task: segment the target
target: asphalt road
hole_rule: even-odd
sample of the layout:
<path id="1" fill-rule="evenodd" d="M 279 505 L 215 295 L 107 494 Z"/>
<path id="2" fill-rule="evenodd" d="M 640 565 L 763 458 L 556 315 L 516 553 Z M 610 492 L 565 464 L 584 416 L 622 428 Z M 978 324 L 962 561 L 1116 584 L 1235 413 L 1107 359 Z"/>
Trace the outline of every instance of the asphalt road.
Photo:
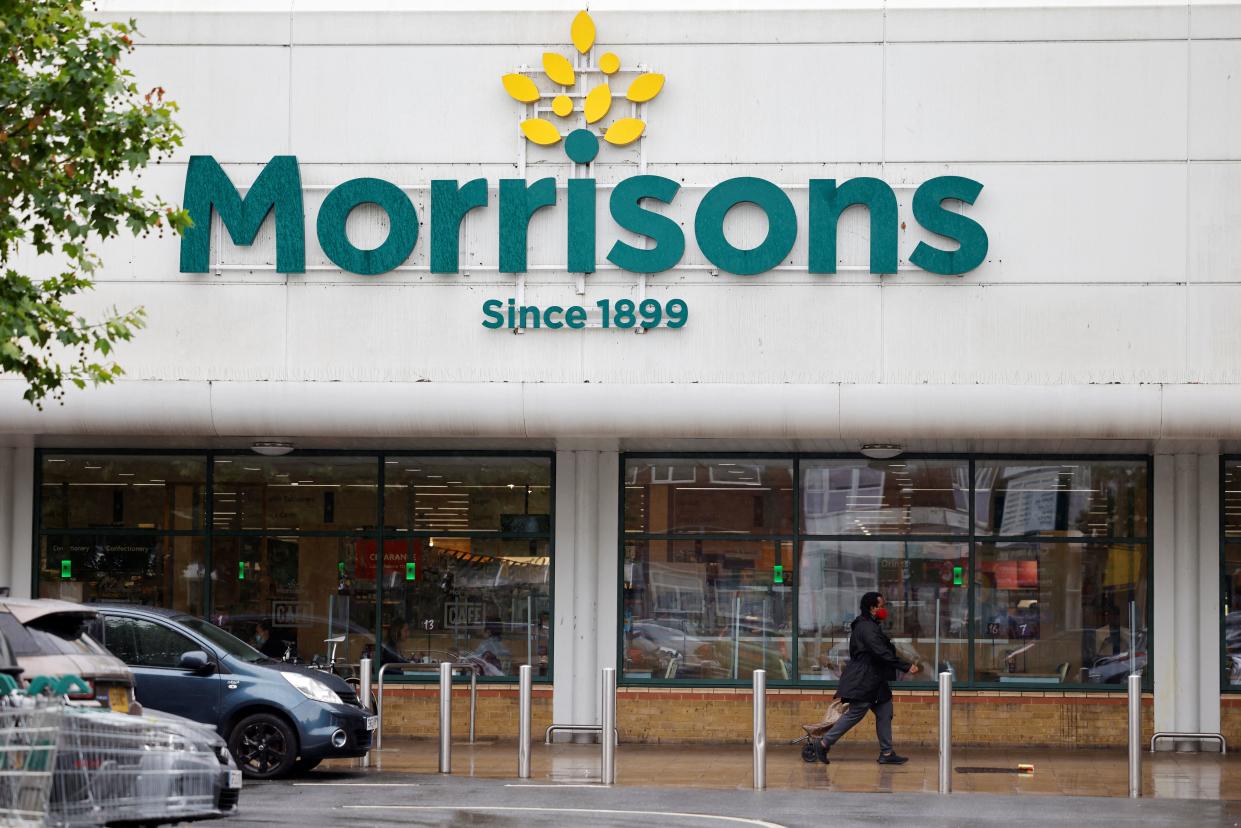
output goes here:
<path id="1" fill-rule="evenodd" d="M 491 780 L 418 774 L 319 771 L 296 780 L 247 784 L 241 799 L 242 813 L 220 824 L 222 828 L 250 826 L 491 826 L 666 826 L 670 828 L 761 828 L 834 825 L 992 826 L 1010 824 L 1026 826 L 1102 824 L 1113 826 L 1241 826 L 1241 803 L 1188 800 L 957 794 L 947 797 L 924 794 L 867 794 L 777 790 L 768 791 L 614 787 Z"/>

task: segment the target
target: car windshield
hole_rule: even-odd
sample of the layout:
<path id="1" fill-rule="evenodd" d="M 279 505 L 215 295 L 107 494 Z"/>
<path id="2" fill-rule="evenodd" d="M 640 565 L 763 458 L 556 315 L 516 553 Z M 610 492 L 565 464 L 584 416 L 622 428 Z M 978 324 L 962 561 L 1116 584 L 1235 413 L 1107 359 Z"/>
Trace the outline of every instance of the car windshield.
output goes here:
<path id="1" fill-rule="evenodd" d="M 5 612 L 3 618 L 6 635 L 15 655 L 20 656 L 53 655 L 97 655 L 106 654 L 105 650 L 85 633 L 85 628 L 92 616 L 75 613 L 51 613 L 35 619 L 23 626 Z"/>
<path id="2" fill-rule="evenodd" d="M 240 639 L 217 626 L 203 619 L 191 616 L 180 616 L 175 619 L 186 627 L 202 636 L 228 655 L 249 663 L 255 663 L 272 660 Z"/>

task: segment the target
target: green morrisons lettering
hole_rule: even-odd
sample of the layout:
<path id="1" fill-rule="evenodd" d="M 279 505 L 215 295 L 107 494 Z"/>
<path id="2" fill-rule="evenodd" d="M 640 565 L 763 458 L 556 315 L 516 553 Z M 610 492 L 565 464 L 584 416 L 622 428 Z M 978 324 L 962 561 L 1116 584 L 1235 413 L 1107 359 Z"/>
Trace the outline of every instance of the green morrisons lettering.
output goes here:
<path id="1" fill-rule="evenodd" d="M 398 266 L 410 255 L 416 242 L 418 231 L 418 219 L 414 208 L 408 197 L 394 184 L 376 178 L 358 178 L 343 183 L 329 193 L 318 213 L 317 231 L 320 244 L 328 258 L 344 270 L 363 275 L 375 275 L 386 272 Z M 368 250 L 359 249 L 350 242 L 346 234 L 346 221 L 353 209 L 363 203 L 372 203 L 382 208 L 388 215 L 390 227 L 387 238 L 379 247 Z"/>
<path id="2" fill-rule="evenodd" d="M 251 245 L 268 214 L 275 213 L 276 270 L 295 274 L 305 270 L 304 209 L 298 165 L 294 156 L 273 156 L 243 197 L 212 156 L 192 156 L 186 172 L 185 206 L 195 224 L 181 238 L 180 271 L 197 274 L 209 271 L 212 211 L 216 211 L 235 245 Z M 797 211 L 788 194 L 774 183 L 756 176 L 727 179 L 709 190 L 696 208 L 693 224 L 696 243 L 707 260 L 723 271 L 744 276 L 757 275 L 787 262 L 798 235 Z M 328 194 L 315 221 L 319 245 L 329 259 L 346 272 L 377 276 L 403 264 L 413 252 L 418 238 L 418 215 L 408 196 L 398 186 L 372 177 L 343 182 Z M 862 177 L 838 182 L 834 179 L 810 179 L 807 194 L 807 272 L 832 275 L 838 264 L 837 232 L 840 215 L 854 206 L 868 210 L 870 234 L 869 271 L 880 274 L 897 272 L 900 221 L 896 195 L 888 184 L 876 178 Z M 606 257 L 615 266 L 634 273 L 657 273 L 676 268 L 685 254 L 686 237 L 679 222 L 643 206 L 649 200 L 671 205 L 681 185 L 660 175 L 638 175 L 620 180 L 612 189 L 608 207 L 612 220 L 624 230 L 650 239 L 653 245 L 640 247 L 616 238 Z M 984 263 L 988 249 L 988 235 L 979 222 L 944 205 L 949 201 L 974 205 L 984 185 L 967 177 L 943 176 L 928 179 L 914 193 L 911 207 L 914 219 L 927 230 L 957 244 L 956 250 L 919 242 L 908 261 L 935 275 L 961 275 Z M 529 223 L 537 211 L 558 206 L 557 181 L 547 177 L 534 181 L 503 179 L 498 182 L 498 260 L 501 273 L 522 273 L 528 269 Z M 488 182 L 480 177 L 462 185 L 455 180 L 430 181 L 430 272 L 444 274 L 460 272 L 460 224 L 468 212 L 490 208 Z M 596 181 L 592 178 L 569 179 L 566 188 L 566 261 L 569 272 L 594 273 L 597 238 Z M 389 215 L 388 237 L 376 249 L 363 250 L 350 243 L 344 229 L 351 210 L 363 203 L 375 203 Z M 736 247 L 724 236 L 724 221 L 730 210 L 744 203 L 754 204 L 767 215 L 767 233 L 762 242 L 750 250 Z M 588 158 L 591 148 L 585 145 L 578 154 Z M 572 327 L 566 310 L 563 325 Z"/>
<path id="3" fill-rule="evenodd" d="M 209 270 L 211 213 L 214 208 L 235 245 L 250 245 L 269 212 L 275 211 L 276 231 L 276 270 L 285 273 L 299 273 L 305 270 L 304 213 L 299 169 L 295 156 L 275 156 L 268 162 L 243 198 L 212 156 L 192 156 L 187 168 L 183 202 L 192 222 L 181 238 L 180 271 L 186 273 L 205 273 Z"/>

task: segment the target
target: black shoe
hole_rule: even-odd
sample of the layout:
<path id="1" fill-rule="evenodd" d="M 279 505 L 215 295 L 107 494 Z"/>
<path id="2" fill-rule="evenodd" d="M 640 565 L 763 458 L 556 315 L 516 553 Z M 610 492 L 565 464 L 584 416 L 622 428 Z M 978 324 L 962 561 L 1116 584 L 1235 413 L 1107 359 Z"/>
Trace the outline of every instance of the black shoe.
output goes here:
<path id="1" fill-rule="evenodd" d="M 898 755 L 893 752 L 882 754 L 881 753 L 877 761 L 880 764 L 900 765 L 908 762 L 908 758 Z"/>
<path id="2" fill-rule="evenodd" d="M 830 764 L 830 760 L 827 755 L 828 749 L 820 739 L 815 739 L 813 743 L 815 754 L 818 761 L 824 764 Z"/>

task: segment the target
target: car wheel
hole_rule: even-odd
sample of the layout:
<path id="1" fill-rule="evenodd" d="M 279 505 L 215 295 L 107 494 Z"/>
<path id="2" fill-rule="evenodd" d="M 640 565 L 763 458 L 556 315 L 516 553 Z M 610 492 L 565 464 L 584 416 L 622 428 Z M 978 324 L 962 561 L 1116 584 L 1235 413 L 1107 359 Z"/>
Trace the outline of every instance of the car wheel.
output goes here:
<path id="1" fill-rule="evenodd" d="M 298 750 L 297 739 L 290 727 L 280 717 L 267 713 L 258 713 L 243 718 L 233 729 L 229 738 L 229 748 L 244 776 L 256 779 L 268 779 L 283 776 L 293 768 Z"/>
<path id="2" fill-rule="evenodd" d="M 293 769 L 295 773 L 305 773 L 311 771 L 321 763 L 322 759 L 318 758 L 311 759 L 305 758 L 299 758 L 294 764 Z"/>

